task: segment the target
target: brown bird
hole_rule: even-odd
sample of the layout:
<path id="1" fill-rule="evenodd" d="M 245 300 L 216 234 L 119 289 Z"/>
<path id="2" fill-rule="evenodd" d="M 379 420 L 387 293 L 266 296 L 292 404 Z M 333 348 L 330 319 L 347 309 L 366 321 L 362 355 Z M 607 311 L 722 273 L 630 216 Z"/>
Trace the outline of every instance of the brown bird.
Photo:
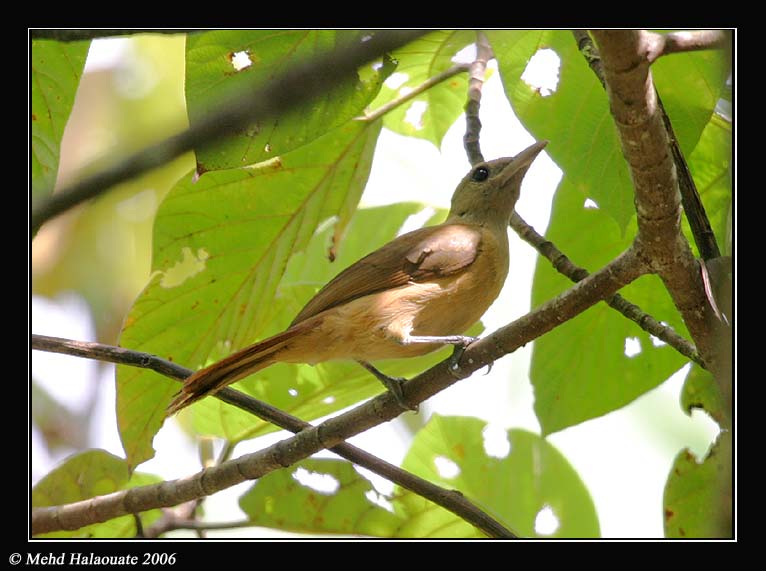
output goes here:
<path id="1" fill-rule="evenodd" d="M 278 362 L 314 364 L 332 360 L 356 360 L 382 382 L 405 408 L 411 408 L 402 398 L 401 379 L 387 376 L 371 365 L 373 361 L 424 355 L 446 344 L 456 345 L 453 359 L 456 364 L 462 352 L 475 338 L 463 336 L 463 332 L 476 323 L 499 294 L 507 276 L 509 260 L 508 228 L 509 220 L 520 193 L 521 182 L 530 165 L 548 142 L 543 140 L 532 145 L 514 157 L 497 159 L 475 165 L 457 186 L 452 199 L 450 212 L 445 222 L 401 235 L 342 271 L 310 300 L 285 331 L 240 350 L 188 377 L 168 408 L 169 415 L 234 382 Z"/>

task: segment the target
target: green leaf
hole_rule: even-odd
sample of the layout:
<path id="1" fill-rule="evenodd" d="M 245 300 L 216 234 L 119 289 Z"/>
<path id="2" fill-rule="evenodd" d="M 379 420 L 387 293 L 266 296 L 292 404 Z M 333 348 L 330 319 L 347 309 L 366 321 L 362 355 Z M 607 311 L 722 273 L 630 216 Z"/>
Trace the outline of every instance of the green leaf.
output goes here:
<path id="1" fill-rule="evenodd" d="M 32 45 L 32 72 L 31 79 L 32 101 L 31 119 L 32 133 L 32 187 L 33 199 L 37 200 L 53 190 L 58 170 L 61 139 L 71 111 L 89 48 L 90 42 L 60 42 L 44 40 L 33 40 Z"/>
<path id="2" fill-rule="evenodd" d="M 304 248 L 320 222 L 332 216 L 342 216 L 341 226 L 352 213 L 367 180 L 380 123 L 350 123 L 293 152 L 253 168 L 205 173 L 194 183 L 189 176 L 178 183 L 161 204 L 155 220 L 152 277 L 129 313 L 120 340 L 121 346 L 155 354 L 197 369 L 263 337 L 277 286 L 291 254 Z M 153 456 L 151 441 L 163 422 L 166 406 L 179 385 L 150 371 L 118 366 L 117 377 L 117 412 L 121 438 L 131 467 Z"/>
<path id="3" fill-rule="evenodd" d="M 458 490 L 480 507 L 521 537 L 598 537 L 599 526 L 594 504 L 581 479 L 560 452 L 543 438 L 527 431 L 514 429 L 504 433 L 505 445 L 487 445 L 487 424 L 479 419 L 467 417 L 443 417 L 435 414 L 417 435 L 401 467 L 441 486 Z M 409 494 L 400 499 L 409 522 L 399 533 L 406 536 L 423 537 L 468 537 L 477 531 L 453 514 L 414 494 Z M 542 530 L 539 518 L 554 517 L 550 529 Z"/>
<path id="4" fill-rule="evenodd" d="M 617 222 L 619 228 L 624 231 L 634 214 L 632 183 L 623 155 L 605 91 L 579 51 L 570 31 L 488 31 L 488 36 L 499 63 L 499 69 L 506 94 L 519 119 L 535 138 L 551 140 L 546 150 L 575 188 L 586 198 L 591 198 Z M 724 55 L 714 52 L 698 52 L 663 58 L 652 66 L 652 74 L 682 149 L 687 153 L 694 149 L 712 113 L 725 79 L 726 69 Z M 545 97 L 521 79 L 529 61 L 539 49 L 553 49 L 560 59 L 559 82 L 554 93 Z"/>
<path id="5" fill-rule="evenodd" d="M 732 149 L 732 124 L 713 113 L 694 150 L 688 158 L 688 164 L 718 244 L 723 254 L 731 253 L 728 244 L 729 219 L 732 206 L 732 179 L 731 175 Z M 696 255 L 698 255 L 687 218 L 682 217 L 682 227 Z"/>
<path id="6" fill-rule="evenodd" d="M 720 425 L 725 423 L 730 411 L 726 410 L 719 386 L 710 372 L 700 367 L 696 364 L 692 364 L 691 369 L 685 381 L 681 394 L 681 407 L 690 415 L 693 409 L 703 409 Z"/>
<path id="7" fill-rule="evenodd" d="M 486 454 L 484 440 L 485 423 L 478 419 L 434 416 L 418 434 L 404 462 L 403 468 L 449 489 L 457 489 L 480 507 L 525 537 L 596 537 L 600 533 L 594 506 L 586 489 L 574 470 L 556 449 L 539 436 L 520 430 L 511 430 L 506 433 L 510 450 L 502 458 Z M 384 496 L 375 491 L 370 482 L 344 460 L 305 460 L 290 469 L 273 472 L 262 478 L 240 499 L 240 506 L 254 525 L 307 533 L 358 534 L 392 538 L 457 538 L 484 537 L 483 533 L 453 513 L 410 491 L 397 487 L 391 496 Z M 556 518 L 558 527 L 549 533 L 535 533 L 535 524 L 541 511 Z M 453 477 L 439 475 L 439 468 L 452 462 L 460 473 Z"/>
<path id="8" fill-rule="evenodd" d="M 665 536 L 675 538 L 723 538 L 732 537 L 732 440 L 730 432 L 722 432 L 710 452 L 702 463 L 698 463 L 688 448 L 679 453 L 674 462 L 666 485 L 663 499 Z"/>
<path id="9" fill-rule="evenodd" d="M 400 134 L 430 140 L 438 149 L 445 134 L 463 112 L 464 108 L 468 82 L 467 73 L 460 73 L 436 85 L 386 114 L 384 118 L 384 127 Z M 475 41 L 475 32 L 467 30 L 458 31 L 439 31 L 433 32 L 393 52 L 392 57 L 398 61 L 397 74 L 406 74 L 408 79 L 394 89 L 384 84 L 379 94 L 370 107 L 372 111 L 393 99 L 418 86 L 427 80 L 445 71 L 454 65 L 452 58 L 463 48 Z M 422 113 L 413 120 L 413 115 L 419 109 L 423 109 Z"/>
<path id="10" fill-rule="evenodd" d="M 634 213 L 632 187 L 628 170 L 624 160 L 605 91 L 586 63 L 569 31 L 491 31 L 487 33 L 495 54 L 506 95 L 520 121 L 537 140 L 546 139 L 551 141 L 545 150 L 564 172 L 566 177 L 582 195 L 582 199 L 591 198 L 614 219 L 620 229 L 624 230 Z M 531 58 L 541 49 L 553 49 L 560 59 L 559 79 L 556 91 L 546 97 L 520 78 Z"/>
<path id="11" fill-rule="evenodd" d="M 235 93 L 269 81 L 291 67 L 361 36 L 359 32 L 323 30 L 216 30 L 188 36 L 186 58 L 186 97 L 190 123 L 194 123 L 206 114 L 212 105 Z M 362 68 L 359 78 L 339 84 L 320 98 L 313 100 L 278 118 L 243 128 L 240 133 L 223 141 L 197 149 L 198 172 L 245 166 L 279 156 L 309 143 L 361 113 L 378 92 L 383 81 L 394 67 L 387 63 L 379 68 Z"/>
<path id="12" fill-rule="evenodd" d="M 269 325 L 264 337 L 283 331 L 309 299 L 326 283 L 346 267 L 394 238 L 408 217 L 421 211 L 424 206 L 410 203 L 357 210 L 348 229 L 347 236 L 338 249 L 336 262 L 330 262 L 326 254 L 332 233 L 329 227 L 315 234 L 304 251 L 293 255 L 270 306 L 271 312 L 263 321 Z M 238 389 L 301 418 L 309 420 L 321 417 L 384 391 L 383 386 L 363 368 L 352 362 L 326 362 L 315 366 L 286 364 L 276 364 L 234 385 Z M 179 415 L 197 433 L 224 437 L 234 442 L 262 435 L 275 430 L 273 425 L 215 399 L 204 399 Z M 431 354 L 417 358 L 388 361 L 378 365 L 389 375 L 410 378 L 449 356 L 450 349 L 446 348 Z M 478 334 L 481 330 L 478 326 L 468 334 Z"/>
<path id="13" fill-rule="evenodd" d="M 544 434 L 549 434 L 624 406 L 645 392 L 659 385 L 686 362 L 685 358 L 667 345 L 656 345 L 651 336 L 603 302 L 561 325 L 535 341 L 533 349 L 530 376 L 535 392 L 535 410 Z M 598 208 L 585 208 L 582 197 L 566 179 L 557 190 L 546 238 L 564 250 L 573 263 L 592 271 L 600 268 L 628 247 L 631 240 L 623 236 L 611 217 Z M 657 277 L 648 274 L 619 292 L 627 299 L 655 318 L 670 325 L 680 334 L 686 334 L 686 330 L 667 292 Z M 556 272 L 548 261 L 541 258 L 537 263 L 532 296 L 532 308 L 558 295 L 573 285 L 569 279 Z M 640 353 L 630 356 L 626 354 L 626 339 L 640 343 Z M 626 233 L 631 237 L 635 232 L 635 219 Z"/>
<path id="14" fill-rule="evenodd" d="M 349 462 L 325 459 L 308 459 L 287 469 L 272 472 L 258 480 L 249 491 L 240 498 L 240 507 L 248 516 L 253 525 L 306 533 L 328 533 L 394 537 L 403 520 L 401 516 L 383 507 L 374 501 L 379 496 L 369 481 L 358 473 Z"/>
<path id="15" fill-rule="evenodd" d="M 724 50 L 705 50 L 703 51 L 691 51 L 660 58 L 652 64 L 651 69 L 653 81 L 672 124 L 674 132 L 683 152 L 687 157 L 695 148 L 703 131 L 710 121 L 718 101 L 725 92 L 725 82 L 730 72 L 730 59 Z"/>
<path id="16" fill-rule="evenodd" d="M 54 506 L 78 501 L 118 491 L 159 482 L 161 478 L 149 474 L 135 473 L 130 477 L 126 461 L 103 450 L 89 450 L 70 457 L 40 480 L 32 489 L 32 507 Z M 107 538 L 132 537 L 137 533 L 133 516 L 126 515 L 101 523 L 89 525 L 74 531 L 61 531 L 44 534 L 39 537 L 54 538 L 68 537 L 81 538 L 103 537 Z M 144 526 L 149 525 L 161 515 L 160 510 L 151 510 L 140 514 Z"/>

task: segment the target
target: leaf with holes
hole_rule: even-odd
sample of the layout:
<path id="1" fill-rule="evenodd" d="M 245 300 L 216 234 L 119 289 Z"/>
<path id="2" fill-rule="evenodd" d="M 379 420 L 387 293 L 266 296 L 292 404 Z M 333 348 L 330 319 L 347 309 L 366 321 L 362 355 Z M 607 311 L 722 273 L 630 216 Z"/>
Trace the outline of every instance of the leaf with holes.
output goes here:
<path id="1" fill-rule="evenodd" d="M 189 118 L 192 124 L 207 113 L 211 106 L 231 95 L 267 82 L 286 70 L 310 58 L 363 38 L 362 32 L 322 30 L 215 30 L 187 36 L 186 77 L 185 89 Z M 361 113 L 378 92 L 383 81 L 394 68 L 389 59 L 385 59 L 381 66 L 366 67 L 360 70 L 358 77 L 338 85 L 325 94 L 279 117 L 245 127 L 236 135 L 196 150 L 199 172 L 245 166 L 276 157 L 307 144 Z"/>
<path id="2" fill-rule="evenodd" d="M 58 170 L 61 139 L 75 100 L 75 96 L 83 70 L 90 42 L 60 42 L 44 40 L 34 40 L 32 44 L 31 57 L 32 62 L 31 79 L 31 141 L 32 187 L 33 198 L 38 199 L 46 193 L 53 190 Z"/>
<path id="3" fill-rule="evenodd" d="M 102 450 L 89 450 L 70 457 L 40 480 L 32 489 L 32 507 L 54 506 L 78 501 L 134 487 L 147 485 L 161 481 L 159 477 L 153 475 L 137 473 L 130 475 L 126 461 Z M 54 538 L 70 537 L 81 538 L 108 537 L 106 538 L 133 537 L 137 533 L 133 516 L 127 515 L 101 523 L 89 525 L 74 531 L 60 531 L 42 535 L 39 537 Z M 139 514 L 143 525 L 149 525 L 160 516 L 160 510 L 153 510 Z"/>
<path id="4" fill-rule="evenodd" d="M 445 417 L 435 414 L 417 435 L 403 463 L 403 468 L 444 487 L 456 489 L 520 537 L 598 537 L 599 526 L 594 504 L 585 486 L 573 468 L 556 448 L 539 436 L 523 430 L 491 431 L 483 420 L 467 417 Z M 411 494 L 400 500 L 409 522 L 399 533 L 407 536 L 424 537 L 463 537 L 472 530 L 471 526 L 445 510 L 418 496 Z"/>
<path id="5" fill-rule="evenodd" d="M 253 525 L 268 527 L 295 532 L 324 534 L 329 533 L 392 537 L 403 522 L 402 516 L 394 512 L 390 505 L 391 499 L 383 497 L 375 491 L 370 481 L 359 474 L 349 462 L 325 459 L 309 459 L 283 470 L 272 472 L 261 478 L 240 499 L 239 504 Z"/>
<path id="6" fill-rule="evenodd" d="M 667 345 L 659 343 L 637 325 L 601 302 L 534 341 L 530 373 L 535 395 L 535 410 L 545 435 L 620 408 L 664 381 L 686 362 L 685 358 Z M 631 221 L 627 236 L 623 236 L 613 219 L 599 208 L 586 207 L 582 195 L 565 179 L 557 190 L 546 238 L 566 250 L 567 256 L 576 264 L 589 270 L 600 268 L 628 247 L 635 232 L 635 220 Z M 626 298 L 685 336 L 686 330 L 668 294 L 657 276 L 647 275 L 619 291 Z M 541 260 L 536 267 L 531 307 L 536 307 L 571 287 L 571 281 L 554 270 L 548 260 Z M 631 344 L 639 343 L 639 352 L 631 351 Z"/>
<path id="7" fill-rule="evenodd" d="M 531 31 L 489 31 L 488 36 L 499 63 L 499 69 L 506 94 L 522 124 L 538 139 L 548 139 L 550 143 L 546 150 L 575 188 L 586 198 L 591 198 L 616 221 L 623 232 L 634 215 L 632 184 L 611 114 L 606 93 L 578 50 L 570 31 Z M 712 113 L 726 77 L 725 57 L 718 52 L 699 52 L 664 58 L 651 67 L 653 76 L 682 148 L 688 155 L 695 146 Z M 547 96 L 528 84 L 522 77 L 532 57 L 541 49 L 554 50 L 560 60 L 559 79 L 555 92 Z"/>
<path id="8" fill-rule="evenodd" d="M 120 340 L 121 346 L 155 354 L 197 369 L 263 337 L 274 295 L 290 255 L 304 248 L 320 222 L 334 215 L 350 216 L 366 182 L 380 126 L 379 122 L 372 124 L 350 123 L 285 156 L 252 168 L 206 173 L 194 183 L 190 176 L 178 183 L 161 204 L 155 220 L 152 277 L 129 313 Z M 121 438 L 131 467 L 153 456 L 151 441 L 163 422 L 164 410 L 179 385 L 153 372 L 126 367 L 117 367 L 117 414 Z"/>
<path id="9" fill-rule="evenodd" d="M 462 72 L 436 85 L 386 114 L 384 120 L 384 127 L 400 134 L 429 140 L 439 148 L 445 134 L 463 112 L 468 83 L 467 72 Z M 405 80 L 394 88 L 384 84 L 377 97 L 370 106 L 370 110 L 374 110 L 453 66 L 452 58 L 463 48 L 475 41 L 475 33 L 468 30 L 455 31 L 439 31 L 433 32 L 393 52 L 392 57 L 398 61 L 397 74 L 391 77 L 391 81 L 398 78 Z"/>
<path id="10" fill-rule="evenodd" d="M 675 538 L 727 538 L 733 536 L 732 517 L 732 440 L 730 432 L 722 432 L 703 462 L 699 463 L 687 449 L 680 452 L 674 462 L 665 489 L 663 499 L 665 536 Z"/>

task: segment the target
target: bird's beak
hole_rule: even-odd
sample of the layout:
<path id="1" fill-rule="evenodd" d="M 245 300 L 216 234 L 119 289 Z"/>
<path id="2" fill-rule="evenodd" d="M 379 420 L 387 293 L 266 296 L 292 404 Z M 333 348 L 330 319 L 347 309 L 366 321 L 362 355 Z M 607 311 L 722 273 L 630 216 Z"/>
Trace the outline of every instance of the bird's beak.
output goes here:
<path id="1" fill-rule="evenodd" d="M 525 173 L 539 153 L 547 146 L 548 140 L 543 140 L 534 143 L 512 158 L 503 169 L 499 176 L 499 182 L 503 184 L 510 180 L 513 176 L 520 172 Z"/>

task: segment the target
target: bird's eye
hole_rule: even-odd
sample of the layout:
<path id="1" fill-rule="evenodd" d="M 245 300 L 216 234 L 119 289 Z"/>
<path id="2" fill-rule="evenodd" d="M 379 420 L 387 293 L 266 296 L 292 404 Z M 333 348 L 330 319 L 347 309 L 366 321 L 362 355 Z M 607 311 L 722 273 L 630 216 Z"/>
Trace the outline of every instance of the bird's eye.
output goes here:
<path id="1" fill-rule="evenodd" d="M 489 171 L 486 167 L 482 166 L 475 169 L 472 174 L 472 180 L 477 182 L 481 182 L 486 180 L 489 176 Z"/>

